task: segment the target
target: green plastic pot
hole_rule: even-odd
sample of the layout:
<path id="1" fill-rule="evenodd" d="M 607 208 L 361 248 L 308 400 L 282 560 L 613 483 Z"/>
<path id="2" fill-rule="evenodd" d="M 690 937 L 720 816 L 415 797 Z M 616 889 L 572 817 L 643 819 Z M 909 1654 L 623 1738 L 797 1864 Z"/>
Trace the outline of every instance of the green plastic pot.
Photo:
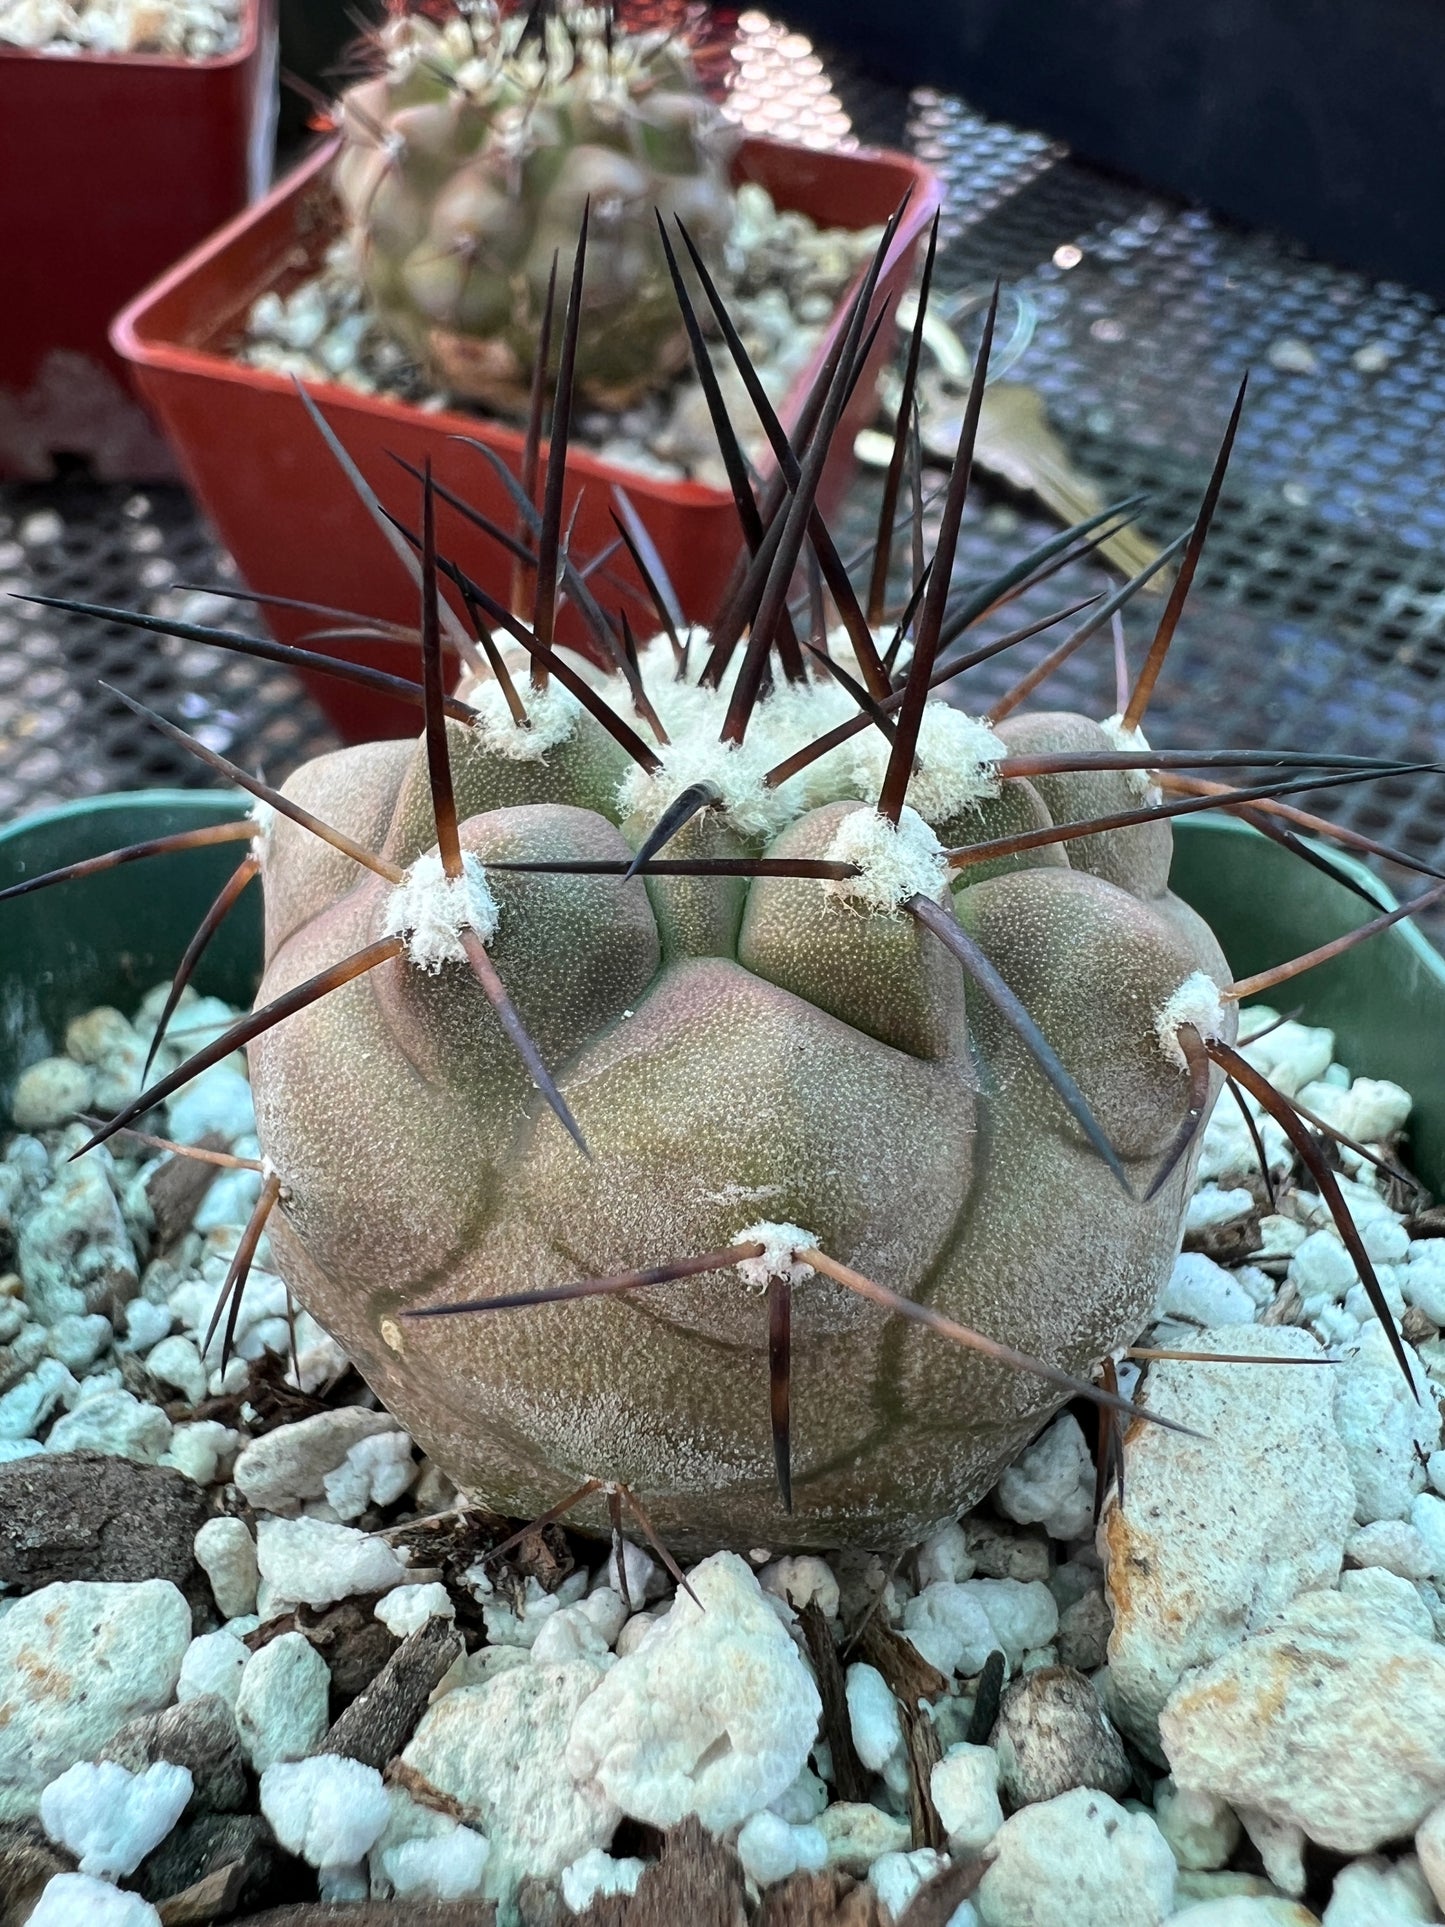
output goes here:
<path id="1" fill-rule="evenodd" d="M 236 845 L 223 845 L 144 861 L 0 905 L 0 1101 L 6 1100 L 18 1070 L 57 1047 L 68 1018 L 99 1003 L 130 1011 L 148 987 L 171 975 L 191 935 L 238 857 Z M 1445 1182 L 1445 960 L 1407 923 L 1299 979 L 1279 1000 L 1338 1031 L 1340 1056 L 1355 1069 L 1399 1082 L 1416 1097 L 1411 1156 L 1421 1178 L 1439 1192 Z M 1224 817 L 1198 817 L 1177 824 L 1173 886 L 1212 924 L 1236 973 L 1249 973 L 1328 941 L 1357 925 L 1366 914 L 1359 898 L 1250 829 Z M 115 847 L 244 814 L 245 801 L 232 793 L 155 791 L 96 798 L 25 819 L 0 833 L 0 887 Z M 251 890 L 208 951 L 196 979 L 197 988 L 239 1005 L 249 1003 L 260 975 L 260 892 Z"/>

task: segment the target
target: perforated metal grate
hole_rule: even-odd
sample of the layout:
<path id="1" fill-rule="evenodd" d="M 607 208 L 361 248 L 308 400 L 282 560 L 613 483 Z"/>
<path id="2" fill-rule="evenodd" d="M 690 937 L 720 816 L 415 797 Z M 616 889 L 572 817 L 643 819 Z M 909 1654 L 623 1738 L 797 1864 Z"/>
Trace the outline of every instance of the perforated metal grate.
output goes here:
<path id="1" fill-rule="evenodd" d="M 939 280 L 945 295 L 988 284 L 999 273 L 1033 305 L 1034 339 L 1012 374 L 1040 388 L 1071 455 L 1112 498 L 1147 489 L 1146 531 L 1169 538 L 1192 516 L 1240 373 L 1251 370 L 1251 394 L 1210 550 L 1150 719 L 1154 739 L 1183 744 L 1226 741 L 1374 751 L 1426 760 L 1445 754 L 1445 319 L 1423 295 L 1328 268 L 1268 234 L 1249 233 L 1081 165 L 1045 137 L 992 123 L 955 98 L 887 87 L 757 11 L 740 14 L 731 108 L 749 126 L 826 142 L 906 143 L 947 175 L 948 217 Z M 206 779 L 94 685 L 106 672 L 242 761 L 276 776 L 333 741 L 320 716 L 288 676 L 198 650 L 20 609 L 0 609 L 0 814 L 98 789 Z M 225 566 L 179 490 L 132 492 L 73 482 L 0 490 L 0 584 L 151 606 L 175 578 L 224 579 Z M 1429 861 L 1445 863 L 1445 782 L 1430 776 L 1320 798 L 1320 809 Z M 996 491 L 967 522 L 958 571 L 981 578 L 1052 527 L 1031 505 L 1004 506 Z M 1075 659 L 1050 687 L 1049 700 L 1103 714 L 1114 707 L 1113 665 L 1106 647 Z M 1078 567 L 1056 577 L 997 622 L 1010 625 L 1097 588 L 1099 572 Z M 982 669 L 958 694 L 980 708 L 1049 645 L 1042 641 Z M 846 516 L 855 539 L 871 523 L 872 483 L 861 480 Z"/>

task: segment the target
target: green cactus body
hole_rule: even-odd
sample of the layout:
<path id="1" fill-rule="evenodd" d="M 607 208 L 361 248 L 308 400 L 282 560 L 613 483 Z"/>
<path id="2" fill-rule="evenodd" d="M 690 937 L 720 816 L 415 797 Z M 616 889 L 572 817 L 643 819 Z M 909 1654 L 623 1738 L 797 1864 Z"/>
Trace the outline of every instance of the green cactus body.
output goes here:
<path id="1" fill-rule="evenodd" d="M 938 848 L 1086 818 L 1138 804 L 1126 774 L 1000 782 L 997 759 L 1016 746 L 1111 747 L 1100 727 L 1074 715 L 1029 715 L 991 729 L 938 702 L 926 708 L 909 802 L 896 832 L 873 811 L 888 745 L 871 729 L 774 790 L 760 779 L 784 754 L 855 712 L 836 684 L 779 685 L 733 751 L 716 741 L 726 696 L 675 679 L 671 652 L 654 643 L 641 665 L 672 742 L 649 777 L 561 690 L 527 691 L 533 728 L 514 727 L 492 683 L 462 687 L 482 720 L 449 727 L 463 849 L 481 863 L 471 918 L 589 1144 L 584 1158 L 530 1082 L 469 968 L 422 944 L 259 1037 L 250 1049 L 261 1137 L 286 1190 L 268 1233 L 280 1270 L 399 1417 L 462 1487 L 508 1515 L 533 1517 L 591 1478 L 625 1483 L 675 1545 L 902 1545 L 983 1493 L 1063 1396 L 1053 1385 L 950 1345 L 799 1266 L 792 1287 L 792 1515 L 783 1512 L 771 1468 L 765 1297 L 737 1266 L 645 1290 L 486 1315 L 408 1320 L 408 1310 L 538 1289 L 725 1249 L 759 1223 L 799 1227 L 832 1258 L 987 1335 L 1072 1373 L 1084 1373 L 1144 1323 L 1176 1250 L 1193 1157 L 1145 1204 L 1119 1188 L 1014 1034 L 943 946 L 897 905 L 919 888 L 950 910 L 1022 999 L 1083 1091 L 1140 1194 L 1184 1115 L 1188 1089 L 1167 1028 L 1182 987 L 1228 976 L 1212 935 L 1166 888 L 1171 832 L 1164 821 L 949 872 Z M 269 999 L 397 927 L 427 921 L 390 886 L 279 817 L 264 841 Z M 395 743 L 338 751 L 299 770 L 286 793 L 424 880 L 438 871 L 423 746 Z M 669 845 L 669 855 L 738 853 L 856 860 L 855 880 L 532 874 L 497 867 L 510 860 L 626 859 L 678 791 L 703 779 L 722 797 Z M 600 1495 L 577 1518 L 605 1522 Z"/>
<path id="2" fill-rule="evenodd" d="M 339 114 L 345 142 L 333 176 L 366 287 L 381 318 L 452 392 L 506 411 L 524 408 L 555 252 L 569 259 L 585 209 L 590 211 L 589 273 L 577 363 L 578 388 L 593 401 L 620 406 L 678 371 L 687 351 L 653 216 L 679 217 L 706 248 L 725 239 L 733 217 L 727 170 L 732 133 L 695 79 L 685 43 L 672 34 L 608 32 L 602 8 L 564 7 L 537 25 L 478 0 L 441 25 L 419 15 L 394 18 L 380 33 L 382 70 L 343 95 Z"/>

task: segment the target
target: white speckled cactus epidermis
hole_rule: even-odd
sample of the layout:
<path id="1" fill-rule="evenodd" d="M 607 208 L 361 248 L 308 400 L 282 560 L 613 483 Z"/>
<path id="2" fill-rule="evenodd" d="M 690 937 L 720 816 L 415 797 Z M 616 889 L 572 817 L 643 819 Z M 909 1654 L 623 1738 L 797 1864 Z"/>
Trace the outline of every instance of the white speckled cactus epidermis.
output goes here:
<path id="1" fill-rule="evenodd" d="M 1063 1395 L 1036 1377 L 961 1350 L 812 1274 L 792 1287 L 792 1516 L 782 1510 L 772 1470 L 766 1298 L 733 1268 L 614 1296 L 452 1318 L 406 1319 L 407 1310 L 549 1287 L 725 1249 L 759 1221 L 801 1226 L 830 1257 L 995 1339 L 1078 1375 L 1136 1334 L 1176 1253 L 1192 1158 L 1146 1203 L 1121 1189 L 1015 1034 L 942 944 L 897 904 L 919 887 L 950 912 L 1009 983 L 1076 1080 L 1140 1196 L 1186 1111 L 1189 1081 L 1161 1044 L 1159 1017 L 1195 973 L 1228 981 L 1210 932 L 1166 890 L 1172 837 L 1163 821 L 1099 834 L 949 873 L 936 852 L 1034 826 L 1089 820 L 1139 804 L 1129 774 L 1099 771 L 999 780 L 1003 752 L 1110 749 L 1101 727 L 1073 714 L 1023 714 L 992 730 L 938 702 L 925 710 L 916 777 L 897 833 L 873 813 L 888 745 L 872 728 L 775 789 L 761 775 L 854 707 L 833 683 L 781 684 L 760 705 L 738 750 L 717 743 L 725 695 L 679 680 L 661 643 L 643 652 L 643 674 L 672 740 L 649 776 L 559 687 L 527 691 L 531 728 L 515 727 L 494 683 L 463 686 L 481 720 L 447 724 L 463 846 L 490 905 L 486 948 L 588 1142 L 584 1157 L 533 1085 L 467 965 L 416 947 L 269 1031 L 250 1046 L 260 1134 L 286 1189 L 269 1231 L 276 1262 L 308 1309 L 334 1333 L 386 1403 L 461 1487 L 505 1514 L 534 1517 L 590 1478 L 626 1483 L 676 1545 L 901 1545 L 985 1491 Z M 408 921 L 388 883 L 279 817 L 264 839 L 268 1000 Z M 345 749 L 298 770 L 286 793 L 405 869 L 434 850 L 437 836 L 423 746 L 399 740 Z M 498 866 L 523 860 L 627 860 L 675 794 L 701 779 L 720 797 L 670 844 L 669 853 L 839 857 L 860 863 L 857 879 L 530 873 Z M 602 1496 L 578 1519 L 603 1523 Z"/>

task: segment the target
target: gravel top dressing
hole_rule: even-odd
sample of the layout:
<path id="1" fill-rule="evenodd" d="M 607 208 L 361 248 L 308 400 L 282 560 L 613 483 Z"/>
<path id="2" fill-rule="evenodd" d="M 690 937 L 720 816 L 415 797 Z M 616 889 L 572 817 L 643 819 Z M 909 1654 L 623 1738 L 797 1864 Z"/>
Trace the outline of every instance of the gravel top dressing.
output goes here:
<path id="1" fill-rule="evenodd" d="M 365 1921 L 560 1923 L 748 1916 L 869 1927 L 1251 1927 L 1252 1923 L 1369 1927 L 1438 1920 L 1445 1895 L 1445 1220 L 1407 1177 L 1409 1093 L 1336 1062 L 1332 1032 L 1248 1010 L 1246 1057 L 1363 1150 L 1338 1149 L 1338 1182 L 1411 1350 L 1412 1397 L 1333 1226 L 1274 1121 L 1222 1098 L 1209 1123 L 1181 1255 L 1140 1344 L 1115 1362 L 1121 1388 L 1189 1428 L 1087 1437 L 1071 1410 L 1054 1419 L 980 1506 L 897 1559 L 740 1546 L 693 1565 L 683 1592 L 649 1551 L 628 1543 L 621 1558 L 549 1525 L 492 1560 L 513 1526 L 468 1503 L 418 1451 L 258 1253 L 223 1370 L 211 1320 L 262 1178 L 244 1063 L 216 1064 L 147 1121 L 156 1136 L 208 1151 L 219 1166 L 126 1136 L 71 1163 L 89 1116 L 135 1094 L 165 987 L 130 1015 L 93 1009 L 19 1079 L 0 1174 L 0 1899 L 41 1927 L 265 1918 L 304 1924 L 316 1902 L 372 1902 Z M 235 1014 L 188 992 L 156 1057 L 167 1070 Z M 1095 1529 L 1098 1456 L 1113 1490 Z"/>

